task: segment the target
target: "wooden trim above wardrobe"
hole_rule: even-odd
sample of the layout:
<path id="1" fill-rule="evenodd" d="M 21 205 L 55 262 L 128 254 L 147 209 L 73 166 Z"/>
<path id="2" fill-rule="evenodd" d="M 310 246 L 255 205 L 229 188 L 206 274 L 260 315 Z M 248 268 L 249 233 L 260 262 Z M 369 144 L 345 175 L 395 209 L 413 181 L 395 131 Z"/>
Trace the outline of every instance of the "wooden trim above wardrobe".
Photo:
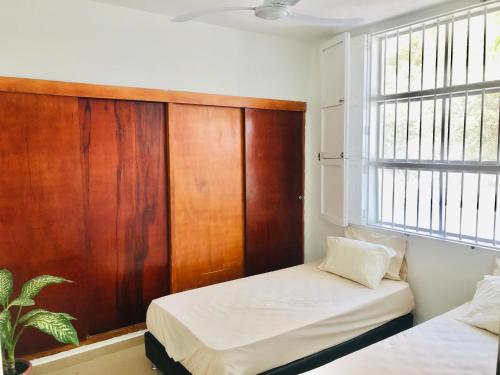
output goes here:
<path id="1" fill-rule="evenodd" d="M 262 109 L 297 111 L 302 112 L 306 111 L 306 103 L 304 102 L 232 96 L 154 89 L 80 83 L 8 77 L 0 77 L 0 92 L 8 92 L 78 97 L 109 99 L 116 99 L 142 101 L 163 102 L 182 104 L 191 104 L 217 106 Z"/>

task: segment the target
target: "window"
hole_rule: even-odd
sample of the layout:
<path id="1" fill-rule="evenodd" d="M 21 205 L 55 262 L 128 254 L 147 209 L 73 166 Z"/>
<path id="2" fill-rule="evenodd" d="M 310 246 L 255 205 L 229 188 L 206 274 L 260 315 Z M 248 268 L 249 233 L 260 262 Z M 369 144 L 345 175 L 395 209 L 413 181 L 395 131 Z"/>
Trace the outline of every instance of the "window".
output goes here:
<path id="1" fill-rule="evenodd" d="M 494 2 L 418 23 L 372 35 L 371 46 L 370 131 L 369 217 L 372 224 L 491 247 L 500 247 L 500 212 L 497 208 L 500 189 L 500 129 L 499 125 L 500 79 L 500 2 Z"/>

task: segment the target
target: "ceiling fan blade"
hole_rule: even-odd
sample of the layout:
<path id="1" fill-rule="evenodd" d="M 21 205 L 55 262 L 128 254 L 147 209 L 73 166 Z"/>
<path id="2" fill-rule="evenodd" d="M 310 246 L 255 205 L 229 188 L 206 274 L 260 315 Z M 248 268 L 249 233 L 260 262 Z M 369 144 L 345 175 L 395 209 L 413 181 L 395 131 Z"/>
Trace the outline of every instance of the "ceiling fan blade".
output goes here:
<path id="1" fill-rule="evenodd" d="M 195 18 L 229 11 L 241 11 L 256 10 L 252 7 L 220 7 L 218 8 L 213 8 L 196 11 L 191 12 L 183 14 L 173 18 L 171 21 L 176 22 L 184 22 L 189 21 Z"/>
<path id="2" fill-rule="evenodd" d="M 328 26 L 332 27 L 334 26 L 338 27 L 351 26 L 357 25 L 364 20 L 360 18 L 340 19 L 320 18 L 312 16 L 304 15 L 291 12 L 287 18 L 306 24 L 314 26 Z"/>
<path id="3" fill-rule="evenodd" d="M 293 6 L 300 2 L 302 0 L 286 0 L 287 5 L 289 6 Z"/>
<path id="4" fill-rule="evenodd" d="M 264 4 L 267 5 L 278 5 L 293 6 L 300 2 L 302 0 L 264 0 Z"/>

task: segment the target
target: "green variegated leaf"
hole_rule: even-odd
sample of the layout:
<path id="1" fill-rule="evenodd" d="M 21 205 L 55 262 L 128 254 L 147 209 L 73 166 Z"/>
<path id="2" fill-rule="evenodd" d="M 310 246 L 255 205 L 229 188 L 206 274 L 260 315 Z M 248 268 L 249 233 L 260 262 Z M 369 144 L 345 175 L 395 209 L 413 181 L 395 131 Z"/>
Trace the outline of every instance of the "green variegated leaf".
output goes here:
<path id="1" fill-rule="evenodd" d="M 16 306 L 23 306 L 21 307 L 31 306 L 35 305 L 35 301 L 29 298 L 19 297 L 10 302 L 9 307 Z"/>
<path id="2" fill-rule="evenodd" d="M 4 310 L 4 311 L 0 313 L 0 333 L 6 332 L 8 323 L 10 320 L 10 314 L 8 310 Z"/>
<path id="3" fill-rule="evenodd" d="M 34 327 L 47 334 L 52 336 L 53 338 L 62 343 L 77 345 L 79 343 L 76 331 L 70 321 L 66 317 L 61 314 L 49 312 L 41 312 L 31 317 L 25 324 L 26 327 Z"/>
<path id="4" fill-rule="evenodd" d="M 20 297 L 25 298 L 29 298 L 33 299 L 44 287 L 53 284 L 57 284 L 65 282 L 72 282 L 63 278 L 49 275 L 43 275 L 34 278 L 26 282 L 23 286 L 21 292 Z"/>
<path id="5" fill-rule="evenodd" d="M 44 309 L 34 309 L 21 316 L 19 320 L 19 324 L 23 324 L 30 319 L 35 315 L 41 313 L 51 313 L 51 312 Z M 75 318 L 69 314 L 63 313 L 54 313 L 52 314 L 57 314 L 62 316 L 68 320 L 74 320 L 77 318 Z"/>
<path id="6" fill-rule="evenodd" d="M 75 320 L 77 319 L 69 314 L 65 313 L 54 313 L 60 315 L 67 319 L 68 320 Z"/>
<path id="7" fill-rule="evenodd" d="M 12 292 L 13 286 L 13 280 L 12 275 L 10 271 L 6 269 L 1 269 L 0 272 L 0 304 L 5 307 L 8 303 L 8 301 Z"/>
<path id="8" fill-rule="evenodd" d="M 11 344 L 10 340 L 7 340 L 7 338 L 10 334 L 11 325 L 10 320 L 10 313 L 8 310 L 4 310 L 4 311 L 0 313 L 0 346 L 5 349 L 10 348 Z"/>
<path id="9" fill-rule="evenodd" d="M 33 309 L 20 317 L 19 322 L 19 324 L 23 324 L 37 314 L 42 313 L 46 313 L 50 312 L 44 309 Z"/>

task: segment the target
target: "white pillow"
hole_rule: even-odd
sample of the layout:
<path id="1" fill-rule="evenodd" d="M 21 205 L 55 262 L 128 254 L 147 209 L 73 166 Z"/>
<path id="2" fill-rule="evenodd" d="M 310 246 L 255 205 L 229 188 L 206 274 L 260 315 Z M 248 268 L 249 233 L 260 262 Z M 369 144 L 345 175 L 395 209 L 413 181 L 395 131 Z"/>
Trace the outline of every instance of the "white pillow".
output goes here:
<path id="1" fill-rule="evenodd" d="M 474 326 L 485 329 L 494 333 L 499 334 L 500 316 L 500 276 L 493 276 L 487 275 L 478 283 L 476 292 L 470 304 L 462 316 L 456 318 L 457 319 Z"/>
<path id="2" fill-rule="evenodd" d="M 499 276 L 500 276 L 500 258 L 495 258 L 495 267 L 493 271 L 492 275 Z"/>
<path id="3" fill-rule="evenodd" d="M 385 276 L 387 278 L 398 281 L 402 280 L 406 280 L 407 266 L 404 260 L 407 244 L 407 240 L 405 236 L 395 235 L 388 235 L 373 231 L 367 228 L 347 226 L 344 233 L 347 238 L 368 242 L 385 246 L 393 250 L 396 254 L 391 260 L 391 262 Z"/>
<path id="4" fill-rule="evenodd" d="M 391 257 L 395 256 L 395 252 L 387 247 L 381 245 L 340 237 L 328 237 L 327 241 L 328 243 L 327 257 L 318 267 L 320 270 L 327 271 L 354 281 L 373 289 L 377 288 L 388 269 Z"/>

